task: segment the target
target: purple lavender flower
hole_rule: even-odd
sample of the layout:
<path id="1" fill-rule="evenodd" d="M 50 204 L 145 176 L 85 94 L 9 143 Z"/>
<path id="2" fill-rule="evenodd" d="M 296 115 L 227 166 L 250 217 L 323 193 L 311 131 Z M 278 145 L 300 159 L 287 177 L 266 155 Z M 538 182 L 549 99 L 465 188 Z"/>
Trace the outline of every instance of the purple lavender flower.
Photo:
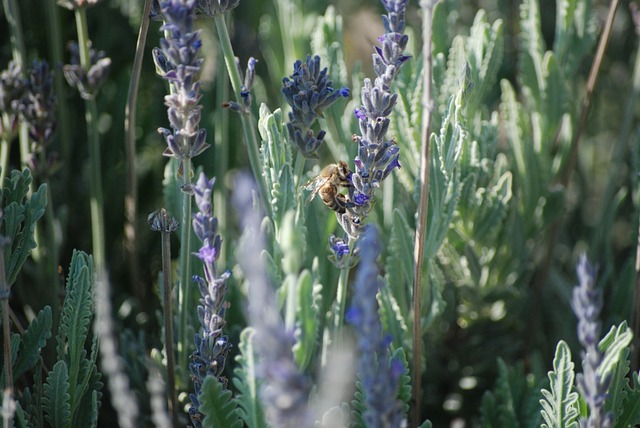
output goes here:
<path id="1" fill-rule="evenodd" d="M 362 386 L 364 410 L 363 415 L 364 425 L 368 427 L 401 427 L 406 423 L 402 403 L 398 398 L 399 385 L 402 367 L 400 362 L 390 358 L 389 349 L 390 339 L 384 335 L 378 311 L 379 307 L 376 296 L 381 286 L 376 260 L 380 252 L 381 247 L 377 230 L 373 225 L 365 227 L 358 244 L 360 263 L 354 284 L 352 305 L 347 313 L 347 321 L 354 326 L 357 334 L 358 350 L 357 372 Z"/>
<path id="2" fill-rule="evenodd" d="M 602 308 L 602 295 L 600 290 L 595 287 L 595 270 L 589 263 L 585 255 L 582 255 L 577 266 L 577 273 L 580 284 L 574 288 L 571 306 L 578 319 L 578 338 L 583 348 L 583 372 L 576 375 L 578 387 L 584 397 L 589 409 L 589 415 L 588 419 L 581 418 L 580 423 L 581 428 L 594 427 L 608 428 L 613 426 L 614 416 L 611 412 L 605 412 L 604 404 L 611 381 L 610 375 L 602 379 L 598 373 L 598 369 L 603 362 L 604 354 L 599 350 L 598 345 L 600 339 L 601 325 L 599 319 L 600 312 Z"/>
<path id="3" fill-rule="evenodd" d="M 20 66 L 12 60 L 5 71 L 4 69 L 0 74 L 0 137 L 8 141 L 17 133 L 19 121 L 19 115 L 18 115 L 21 97 L 24 91 L 25 81 L 21 75 L 22 71 Z"/>
<path id="4" fill-rule="evenodd" d="M 216 15 L 223 14 L 235 8 L 239 5 L 240 0 L 195 0 L 195 13 L 196 15 L 210 18 Z M 150 17 L 153 20 L 165 20 L 158 0 L 153 0 Z"/>
<path id="5" fill-rule="evenodd" d="M 391 85 L 400 68 L 410 57 L 404 54 L 408 39 L 403 33 L 405 26 L 405 12 L 408 0 L 383 0 L 382 2 L 388 14 L 382 16 L 386 33 L 378 39 L 382 46 L 376 46 L 373 56 L 374 70 L 377 76 L 373 82 L 369 79 L 365 79 L 361 94 L 362 105 L 355 109 L 354 113 L 359 123 L 360 135 L 355 135 L 353 139 L 358 145 L 358 154 L 354 161 L 355 171 L 352 176 L 352 185 L 349 189 L 349 199 L 355 203 L 349 206 L 346 213 L 338 216 L 339 222 L 349 237 L 354 239 L 359 236 L 363 222 L 372 208 L 374 200 L 374 192 L 385 178 L 396 168 L 400 168 L 399 157 L 399 149 L 394 140 L 386 137 L 390 122 L 389 117 L 397 101 L 397 95 L 390 92 Z"/>
<path id="6" fill-rule="evenodd" d="M 165 23 L 160 29 L 168 35 L 160 40 L 161 48 L 153 49 L 153 55 L 157 73 L 169 82 L 173 89 L 172 93 L 165 97 L 165 104 L 168 108 L 168 114 L 171 130 L 164 128 L 158 128 L 159 133 L 164 137 L 168 147 L 163 154 L 180 160 L 195 157 L 210 146 L 206 143 L 206 130 L 199 128 L 202 107 L 198 103 L 201 97 L 200 90 L 200 84 L 197 78 L 203 60 L 197 56 L 202 44 L 199 32 L 194 29 L 194 8 L 195 0 L 168 0 L 159 4 Z"/>
<path id="7" fill-rule="evenodd" d="M 215 376 L 226 388 L 227 380 L 222 374 L 228 352 L 231 346 L 227 337 L 222 334 L 222 330 L 225 324 L 226 301 L 225 303 L 226 283 L 231 273 L 227 271 L 218 276 L 215 264 L 220 254 L 221 239 L 217 231 L 218 221 L 213 215 L 211 200 L 215 177 L 209 181 L 203 172 L 194 187 L 195 198 L 198 211 L 193 217 L 193 229 L 196 235 L 202 243 L 200 250 L 195 254 L 203 263 L 205 277 L 194 276 L 194 281 L 198 284 L 201 296 L 200 303 L 197 309 L 198 317 L 203 329 L 202 334 L 195 333 L 195 350 L 191 357 L 192 361 L 189 365 L 194 386 L 194 393 L 190 394 L 192 405 L 189 410 L 189 414 L 194 427 L 201 427 L 202 414 L 198 410 L 200 404 L 198 398 L 202 384 L 206 376 Z"/>
<path id="8" fill-rule="evenodd" d="M 236 59 L 236 65 L 240 77 L 243 82 L 240 93 L 241 99 L 241 103 L 234 101 L 230 101 L 224 105 L 236 113 L 249 114 L 251 110 L 252 99 L 251 92 L 255 77 L 255 67 L 258 61 L 254 58 L 250 57 L 247 64 L 246 73 L 243 73 L 242 69 L 237 58 Z"/>
<path id="9" fill-rule="evenodd" d="M 241 225 L 245 231 L 241 253 L 238 258 L 248 284 L 248 314 L 249 324 L 255 329 L 256 350 L 261 357 L 258 373 L 262 380 L 261 396 L 270 426 L 285 428 L 304 427 L 310 426 L 310 414 L 307 404 L 310 388 L 309 381 L 298 369 L 292 352 L 293 332 L 286 331 L 278 309 L 275 293 L 269 282 L 261 253 L 265 247 L 263 238 L 260 234 L 260 215 L 253 205 L 252 194 L 255 192 L 250 178 L 243 176 L 238 179 L 235 189 L 235 202 L 237 210 L 241 217 Z"/>
<path id="10" fill-rule="evenodd" d="M 43 146 L 48 144 L 52 139 L 56 126 L 56 120 L 54 114 L 56 100 L 53 90 L 52 76 L 46 61 L 34 61 L 29 73 L 29 78 L 26 84 L 26 88 L 25 95 L 20 105 L 20 113 L 27 123 L 29 128 L 29 133 L 31 138 L 37 146 Z"/>
<path id="11" fill-rule="evenodd" d="M 307 158 L 317 157 L 316 152 L 322 143 L 325 133 L 322 129 L 316 133 L 310 129 L 318 117 L 323 115 L 323 111 L 341 97 L 349 97 L 349 89 L 345 87 L 335 90 L 332 86 L 333 82 L 327 76 L 328 68 L 320 69 L 320 57 L 308 55 L 305 62 L 298 60 L 294 63 L 294 73 L 288 77 L 283 78 L 282 93 L 292 110 L 289 114 L 289 120 L 286 124 L 290 140 L 300 151 Z"/>
<path id="12" fill-rule="evenodd" d="M 99 89 L 106 80 L 110 71 L 111 63 L 110 58 L 106 57 L 104 51 L 97 51 L 93 49 L 89 48 L 90 67 L 88 71 L 81 65 L 79 47 L 77 42 L 70 42 L 68 48 L 71 53 L 71 63 L 63 66 L 63 73 L 69 85 L 79 91 L 82 98 L 87 100 L 95 98 Z"/>

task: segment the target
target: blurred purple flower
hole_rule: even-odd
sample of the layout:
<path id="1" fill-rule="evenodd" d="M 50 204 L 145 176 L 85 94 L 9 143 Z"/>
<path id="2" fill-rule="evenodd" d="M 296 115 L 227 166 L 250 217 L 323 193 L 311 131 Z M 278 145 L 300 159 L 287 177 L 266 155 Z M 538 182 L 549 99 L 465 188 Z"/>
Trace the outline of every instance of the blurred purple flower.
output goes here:
<path id="1" fill-rule="evenodd" d="M 593 427 L 609 428 L 613 426 L 614 416 L 612 412 L 605 411 L 604 404 L 611 381 L 610 376 L 603 378 L 598 374 L 598 370 L 604 359 L 604 355 L 597 346 L 600 340 L 601 326 L 599 318 L 602 307 L 602 295 L 600 290 L 595 287 L 595 268 L 590 265 L 585 255 L 582 255 L 577 266 L 577 272 L 579 283 L 574 289 L 571 306 L 578 320 L 578 338 L 583 348 L 583 373 L 579 373 L 576 377 L 578 388 L 582 394 L 589 409 L 589 415 L 588 419 L 581 418 L 580 423 L 581 428 Z"/>
<path id="2" fill-rule="evenodd" d="M 111 59 L 105 56 L 105 52 L 91 49 L 89 41 L 89 52 L 90 68 L 87 70 L 81 65 L 79 47 L 77 42 L 70 42 L 68 48 L 71 54 L 71 63 L 63 66 L 63 73 L 69 85 L 79 91 L 82 98 L 87 100 L 95 98 L 99 89 L 105 82 L 110 71 L 111 63 Z"/>
<path id="3" fill-rule="evenodd" d="M 362 415 L 366 427 L 401 427 L 406 424 L 402 403 L 398 398 L 400 379 L 403 369 L 402 362 L 390 358 L 389 349 L 391 338 L 384 335 L 380 318 L 377 297 L 381 284 L 376 260 L 382 250 L 376 226 L 369 225 L 365 227 L 358 243 L 360 262 L 353 289 L 352 305 L 347 312 L 347 321 L 354 326 L 357 334 L 358 350 L 357 373 L 362 385 L 364 411 Z"/>

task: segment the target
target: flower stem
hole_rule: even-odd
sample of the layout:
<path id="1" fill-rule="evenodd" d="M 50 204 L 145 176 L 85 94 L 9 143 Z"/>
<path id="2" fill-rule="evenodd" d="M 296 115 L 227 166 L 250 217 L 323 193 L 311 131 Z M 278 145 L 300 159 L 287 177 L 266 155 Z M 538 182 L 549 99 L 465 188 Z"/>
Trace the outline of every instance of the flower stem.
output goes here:
<path id="1" fill-rule="evenodd" d="M 412 426 L 419 426 L 421 418 L 421 372 L 422 334 L 421 330 L 422 310 L 422 275 L 424 256 L 424 249 L 427 224 L 430 164 L 429 153 L 433 103 L 432 96 L 432 57 L 431 53 L 432 39 L 432 24 L 433 8 L 437 1 L 429 0 L 423 0 L 421 4 L 423 23 L 423 32 L 422 36 L 423 42 L 423 65 L 422 76 L 423 82 L 422 109 L 422 125 L 421 134 L 422 146 L 420 156 L 420 193 L 419 208 L 414 245 L 414 272 L 413 295 L 413 395 L 414 409 Z M 425 283 L 429 277 L 425 276 Z"/>
<path id="2" fill-rule="evenodd" d="M 11 148 L 11 140 L 3 138 L 0 142 L 0 169 L 1 167 L 0 176 L 0 188 L 4 182 L 4 180 L 7 175 L 7 171 L 9 166 L 9 159 Z"/>
<path id="3" fill-rule="evenodd" d="M 181 231 L 180 266 L 179 307 L 179 329 L 178 333 L 179 349 L 179 358 L 178 363 L 184 386 L 188 384 L 188 351 L 192 338 L 188 337 L 187 333 L 188 325 L 188 315 L 191 311 L 190 298 L 191 280 L 191 246 L 190 242 L 192 225 L 192 196 L 190 191 L 183 191 Z M 181 160 L 183 171 L 183 189 L 187 190 L 191 185 L 191 159 L 187 158 Z"/>
<path id="4" fill-rule="evenodd" d="M 175 383 L 175 365 L 173 341 L 173 321 L 172 298 L 172 284 L 170 233 L 169 229 L 165 227 L 160 230 L 161 234 L 162 248 L 163 291 L 164 331 L 165 352 L 167 361 L 167 386 L 169 397 L 168 406 L 173 419 L 174 426 L 178 426 L 178 408 Z M 161 214 L 164 218 L 164 224 L 169 223 L 167 212 L 163 209 Z"/>
<path id="5" fill-rule="evenodd" d="M 346 308 L 348 278 L 350 269 L 351 256 L 347 255 L 344 259 L 344 266 L 341 270 L 339 275 L 336 299 L 336 305 L 337 307 L 334 319 L 334 337 L 337 337 L 338 331 L 344 324 L 344 319 Z"/>
<path id="6" fill-rule="evenodd" d="M 90 167 L 89 183 L 90 187 L 90 207 L 92 228 L 93 256 L 97 272 L 105 268 L 105 242 L 103 208 L 103 200 L 101 172 L 100 145 L 97 123 L 97 107 L 95 99 L 87 99 L 85 103 L 85 117 L 89 147 Z M 75 17 L 78 36 L 78 43 L 81 65 L 85 70 L 89 70 L 91 66 L 89 52 L 89 38 L 85 7 L 75 8 Z"/>
<path id="7" fill-rule="evenodd" d="M 271 218 L 272 216 L 272 208 L 269 202 L 269 194 L 264 176 L 260 164 L 259 145 L 256 132 L 254 125 L 253 115 L 249 112 L 240 114 L 241 123 L 247 147 L 250 164 L 255 178 L 259 187 L 260 197 L 262 201 L 266 215 Z M 237 102 L 242 104 L 241 89 L 242 85 L 240 77 L 235 61 L 235 57 L 231 43 L 227 26 L 223 15 L 217 13 L 214 18 L 220 44 L 233 90 Z"/>

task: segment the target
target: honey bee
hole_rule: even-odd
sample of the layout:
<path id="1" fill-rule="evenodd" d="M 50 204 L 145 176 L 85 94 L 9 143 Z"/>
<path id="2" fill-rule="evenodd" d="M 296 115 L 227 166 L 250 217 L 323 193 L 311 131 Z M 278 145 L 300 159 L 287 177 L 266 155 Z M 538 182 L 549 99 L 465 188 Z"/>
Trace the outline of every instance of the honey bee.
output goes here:
<path id="1" fill-rule="evenodd" d="M 324 204 L 339 214 L 345 213 L 349 203 L 345 195 L 339 193 L 339 187 L 351 187 L 350 177 L 351 173 L 346 163 L 341 161 L 336 164 L 331 164 L 322 169 L 319 175 L 308 181 L 303 187 L 307 190 L 312 190 L 307 199 L 308 204 L 318 193 Z"/>

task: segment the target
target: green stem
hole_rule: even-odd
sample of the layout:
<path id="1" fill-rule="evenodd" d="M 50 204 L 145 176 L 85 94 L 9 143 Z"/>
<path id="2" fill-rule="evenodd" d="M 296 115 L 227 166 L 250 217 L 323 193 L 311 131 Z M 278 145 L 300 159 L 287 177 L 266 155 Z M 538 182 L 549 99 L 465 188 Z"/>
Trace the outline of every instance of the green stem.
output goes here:
<path id="1" fill-rule="evenodd" d="M 85 117 L 89 149 L 90 165 L 89 185 L 90 189 L 90 207 L 92 228 L 93 256 L 97 271 L 101 270 L 106 268 L 104 223 L 103 210 L 103 198 L 101 172 L 100 144 L 97 123 L 97 107 L 95 99 L 87 99 L 85 103 Z M 75 17 L 78 36 L 78 42 L 80 58 L 80 65 L 86 70 L 90 70 L 89 38 L 85 7 L 75 9 Z"/>
<path id="2" fill-rule="evenodd" d="M 0 176 L 0 188 L 4 182 L 4 180 L 7 175 L 7 171 L 9 167 L 9 159 L 11 148 L 11 140 L 3 138 L 0 143 L 0 169 L 1 167 Z"/>
<path id="3" fill-rule="evenodd" d="M 301 184 L 302 174 L 303 176 L 304 169 L 306 162 L 306 158 L 302 155 L 300 151 L 297 151 L 296 156 L 294 167 L 294 182 L 297 190 Z"/>
<path id="4" fill-rule="evenodd" d="M 228 207 L 227 202 L 229 198 L 227 188 L 224 184 L 225 177 L 229 168 L 229 109 L 221 108 L 217 108 L 214 113 L 215 117 L 215 147 L 215 174 L 217 178 L 218 184 L 215 188 L 214 195 L 214 208 L 217 219 L 222 240 L 222 242 L 227 242 L 227 229 Z M 216 80 L 216 105 L 219 106 L 229 100 L 229 88 L 227 82 L 220 78 Z M 221 254 L 218 262 L 220 266 L 225 266 L 227 258 L 228 245 L 222 245 Z M 222 62 L 218 61 L 217 77 L 223 75 L 225 66 Z"/>
<path id="5" fill-rule="evenodd" d="M 191 228 L 192 206 L 192 195 L 188 192 L 183 192 L 181 228 L 180 271 L 179 304 L 180 309 L 179 316 L 179 358 L 178 364 L 180 368 L 184 386 L 188 385 L 188 351 L 192 338 L 187 335 L 188 324 L 188 315 L 191 311 L 190 298 L 190 292 L 192 284 L 191 275 Z M 191 159 L 187 158 L 182 160 L 183 176 L 183 188 L 188 189 L 191 185 Z"/>
<path id="6" fill-rule="evenodd" d="M 344 323 L 344 318 L 346 310 L 346 306 L 348 282 L 351 260 L 350 261 L 351 256 L 347 255 L 344 259 L 344 266 L 341 270 L 339 275 L 336 299 L 337 308 L 334 319 L 334 337 L 337 337 L 337 333 Z"/>
<path id="7" fill-rule="evenodd" d="M 252 113 L 240 113 L 241 122 L 249 157 L 251 168 L 259 187 L 260 195 L 266 215 L 271 218 L 272 216 L 272 208 L 269 201 L 269 194 L 260 163 L 259 146 Z M 227 70 L 237 103 L 242 104 L 241 90 L 242 84 L 238 70 L 235 62 L 235 58 L 224 16 L 217 14 L 214 19 Z"/>
<path id="8" fill-rule="evenodd" d="M 174 426 L 178 426 L 178 408 L 175 383 L 175 363 L 173 341 L 173 323 L 172 286 L 171 282 L 172 276 L 171 263 L 170 229 L 168 225 L 170 222 L 167 212 L 163 209 L 161 212 L 163 226 L 161 230 L 162 252 L 163 288 L 164 331 L 165 352 L 167 361 L 167 384 L 169 399 L 168 404 L 170 412 L 172 416 Z"/>

